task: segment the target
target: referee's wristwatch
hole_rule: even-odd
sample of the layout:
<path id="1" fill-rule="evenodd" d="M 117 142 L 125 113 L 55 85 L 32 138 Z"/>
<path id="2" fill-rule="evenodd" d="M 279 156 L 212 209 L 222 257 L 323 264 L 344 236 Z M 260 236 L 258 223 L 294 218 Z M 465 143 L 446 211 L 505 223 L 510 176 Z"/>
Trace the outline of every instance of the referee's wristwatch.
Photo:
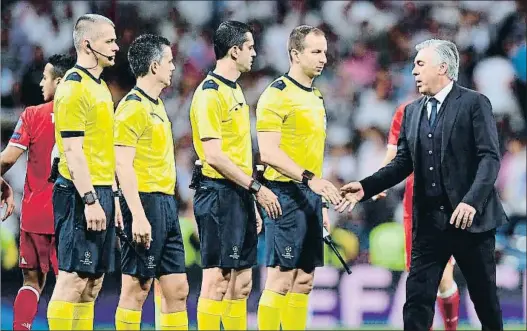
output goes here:
<path id="1" fill-rule="evenodd" d="M 96 193 L 92 191 L 88 191 L 90 192 L 85 193 L 82 199 L 85 205 L 91 205 L 95 204 L 98 199 L 98 197 Z"/>
<path id="2" fill-rule="evenodd" d="M 113 191 L 113 194 L 114 198 L 119 198 L 123 196 L 123 194 L 121 188 L 119 188 L 115 191 Z"/>
<path id="3" fill-rule="evenodd" d="M 308 185 L 309 181 L 314 178 L 314 173 L 313 173 L 308 170 L 304 170 L 302 174 L 302 183 L 306 185 Z"/>
<path id="4" fill-rule="evenodd" d="M 249 187 L 249 191 L 254 194 L 257 194 L 261 188 L 262 186 L 262 184 L 258 181 L 254 179 L 253 179 L 250 184 Z"/>

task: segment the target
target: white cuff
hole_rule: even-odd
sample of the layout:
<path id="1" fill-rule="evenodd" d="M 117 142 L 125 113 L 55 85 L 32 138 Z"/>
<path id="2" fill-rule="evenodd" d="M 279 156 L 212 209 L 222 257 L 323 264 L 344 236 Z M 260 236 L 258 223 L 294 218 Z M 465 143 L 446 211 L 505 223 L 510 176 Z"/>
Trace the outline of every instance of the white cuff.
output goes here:
<path id="1" fill-rule="evenodd" d="M 37 302 L 39 301 L 40 295 L 38 291 L 34 288 L 30 286 L 23 286 L 19 289 L 18 293 L 19 293 L 24 290 L 29 290 L 33 292 L 36 296 L 37 298 Z"/>
<path id="2" fill-rule="evenodd" d="M 28 147 L 21 144 L 10 142 L 7 144 L 21 149 L 25 151 L 25 149 L 26 151 Z"/>
<path id="3" fill-rule="evenodd" d="M 437 295 L 438 297 L 443 299 L 451 297 L 454 294 L 459 290 L 455 281 L 453 281 L 452 287 L 448 290 L 444 292 L 441 292 L 439 290 Z"/>

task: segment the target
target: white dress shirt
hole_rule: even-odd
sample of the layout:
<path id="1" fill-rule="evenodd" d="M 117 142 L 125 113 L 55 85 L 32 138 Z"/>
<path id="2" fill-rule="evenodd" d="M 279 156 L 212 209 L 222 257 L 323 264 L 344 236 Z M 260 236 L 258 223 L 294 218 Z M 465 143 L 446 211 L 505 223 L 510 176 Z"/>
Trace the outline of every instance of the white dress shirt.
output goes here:
<path id="1" fill-rule="evenodd" d="M 437 115 L 439 115 L 439 113 L 443 104 L 445 99 L 452 89 L 453 87 L 453 81 L 452 81 L 447 85 L 439 92 L 435 95 L 432 97 L 434 98 L 438 101 L 437 106 Z M 430 117 L 432 105 L 429 101 L 431 99 L 430 97 L 427 101 L 427 114 L 429 120 L 431 118 Z"/>

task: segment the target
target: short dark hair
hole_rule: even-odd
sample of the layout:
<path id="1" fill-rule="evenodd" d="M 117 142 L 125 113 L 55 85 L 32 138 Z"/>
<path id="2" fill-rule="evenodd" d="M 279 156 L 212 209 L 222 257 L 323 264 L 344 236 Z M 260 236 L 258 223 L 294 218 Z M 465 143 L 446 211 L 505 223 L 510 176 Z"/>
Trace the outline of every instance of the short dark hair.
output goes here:
<path id="1" fill-rule="evenodd" d="M 48 59 L 48 63 L 52 65 L 53 67 L 52 71 L 53 79 L 58 78 L 62 78 L 68 70 L 72 68 L 75 64 L 76 60 L 73 56 L 66 54 L 55 54 Z"/>
<path id="2" fill-rule="evenodd" d="M 164 37 L 152 34 L 143 34 L 136 38 L 129 47 L 128 54 L 128 60 L 132 71 L 136 78 L 144 76 L 149 73 L 150 66 L 153 61 L 161 61 L 163 50 L 163 46 L 170 46 L 170 42 Z"/>
<path id="3" fill-rule="evenodd" d="M 289 37 L 288 46 L 288 52 L 290 56 L 292 50 L 295 49 L 302 53 L 305 47 L 305 39 L 308 34 L 313 33 L 319 35 L 325 35 L 323 31 L 318 28 L 312 26 L 306 25 L 302 25 L 293 29 Z"/>
<path id="4" fill-rule="evenodd" d="M 246 33 L 248 32 L 252 33 L 252 29 L 247 24 L 237 21 L 226 21 L 222 22 L 216 30 L 213 37 L 213 43 L 215 55 L 217 60 L 224 58 L 227 54 L 229 49 L 234 46 L 237 46 L 241 48 L 243 44 L 247 41 Z"/>

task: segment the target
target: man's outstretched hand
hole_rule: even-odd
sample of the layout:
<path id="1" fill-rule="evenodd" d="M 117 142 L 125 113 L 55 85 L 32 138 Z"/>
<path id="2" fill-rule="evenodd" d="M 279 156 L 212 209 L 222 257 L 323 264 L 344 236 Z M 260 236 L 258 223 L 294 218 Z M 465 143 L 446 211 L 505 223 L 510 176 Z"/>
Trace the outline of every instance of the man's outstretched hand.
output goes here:
<path id="1" fill-rule="evenodd" d="M 344 212 L 349 207 L 348 211 L 351 212 L 356 204 L 364 197 L 364 191 L 360 182 L 350 182 L 342 187 L 340 190 L 341 194 L 344 198 L 340 204 L 336 208 L 340 213 Z"/>

